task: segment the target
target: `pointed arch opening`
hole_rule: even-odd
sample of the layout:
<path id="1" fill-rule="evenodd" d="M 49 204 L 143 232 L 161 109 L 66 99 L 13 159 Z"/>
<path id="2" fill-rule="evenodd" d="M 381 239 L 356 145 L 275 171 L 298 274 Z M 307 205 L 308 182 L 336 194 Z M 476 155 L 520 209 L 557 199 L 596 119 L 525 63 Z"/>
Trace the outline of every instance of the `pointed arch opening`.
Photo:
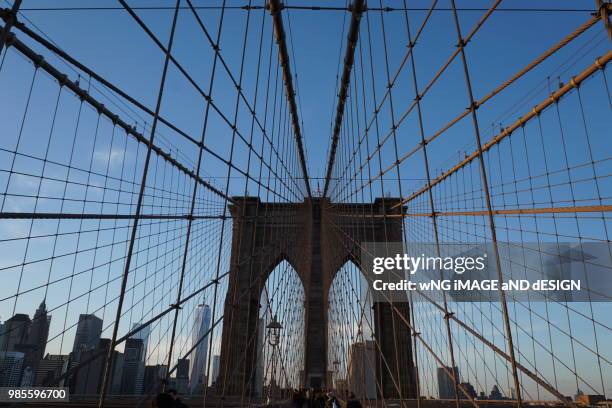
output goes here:
<path id="1" fill-rule="evenodd" d="M 337 271 L 331 283 L 328 294 L 328 365 L 333 383 L 333 387 L 341 393 L 352 392 L 362 399 L 376 399 L 377 391 L 375 374 L 376 368 L 376 349 L 374 342 L 375 323 L 374 319 L 372 294 L 366 279 L 359 267 L 352 259 L 348 259 Z"/>
<path id="2" fill-rule="evenodd" d="M 264 398 L 275 400 L 286 398 L 293 388 L 300 387 L 304 369 L 305 327 L 305 293 L 301 278 L 295 268 L 286 258 L 282 258 L 271 271 L 262 287 L 259 302 L 259 313 L 257 343 L 257 362 L 255 376 L 255 391 Z"/>

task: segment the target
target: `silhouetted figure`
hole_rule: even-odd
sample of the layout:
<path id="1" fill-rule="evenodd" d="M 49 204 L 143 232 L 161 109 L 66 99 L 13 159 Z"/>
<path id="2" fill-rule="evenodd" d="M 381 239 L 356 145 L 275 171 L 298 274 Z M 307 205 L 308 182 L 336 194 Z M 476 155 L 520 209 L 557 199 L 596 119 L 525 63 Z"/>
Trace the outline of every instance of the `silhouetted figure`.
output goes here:
<path id="1" fill-rule="evenodd" d="M 325 406 L 327 408 L 340 408 L 340 404 L 334 393 L 330 391 L 330 392 L 327 393 L 327 400 Z"/>
<path id="2" fill-rule="evenodd" d="M 316 400 L 315 407 L 321 408 L 325 408 L 326 406 L 326 400 L 325 393 L 321 389 L 317 390 L 317 396 Z"/>
<path id="3" fill-rule="evenodd" d="M 174 408 L 175 406 L 175 402 L 174 400 L 169 394 L 165 393 L 159 393 L 156 398 L 156 407 L 159 408 Z"/>
<path id="4" fill-rule="evenodd" d="M 362 408 L 362 406 L 361 404 L 353 392 L 351 392 L 348 397 L 346 408 Z"/>
<path id="5" fill-rule="evenodd" d="M 176 390 L 175 389 L 172 389 L 168 390 L 168 393 L 173 400 L 174 404 L 173 407 L 176 408 L 188 408 L 188 406 L 181 401 Z"/>
<path id="6" fill-rule="evenodd" d="M 304 402 L 305 402 L 305 398 L 303 390 L 294 389 L 292 397 L 292 408 L 303 408 Z"/>

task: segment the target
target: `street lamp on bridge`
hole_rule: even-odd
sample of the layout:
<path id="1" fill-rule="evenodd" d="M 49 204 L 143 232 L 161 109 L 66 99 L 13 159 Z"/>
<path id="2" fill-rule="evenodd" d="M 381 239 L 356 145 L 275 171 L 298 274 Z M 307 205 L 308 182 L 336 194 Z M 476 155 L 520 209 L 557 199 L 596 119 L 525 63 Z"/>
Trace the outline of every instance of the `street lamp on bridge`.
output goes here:
<path id="1" fill-rule="evenodd" d="M 282 324 L 277 320 L 277 315 L 275 314 L 271 322 L 266 326 L 268 338 L 268 342 L 272 348 L 272 371 L 269 385 L 268 390 L 268 400 L 272 399 L 274 396 L 274 392 L 273 388 L 277 387 L 275 379 L 276 369 L 276 348 L 278 347 L 280 340 L 280 332 L 282 328 Z"/>
<path id="2" fill-rule="evenodd" d="M 280 330 L 282 329 L 282 325 L 277 319 L 277 315 L 274 315 L 272 321 L 265 327 L 268 331 L 268 340 L 269 344 L 273 347 L 273 349 L 277 346 L 280 340 Z"/>
<path id="3" fill-rule="evenodd" d="M 334 385 L 336 389 L 337 387 L 336 383 L 338 382 L 339 370 L 340 361 L 336 358 L 332 363 L 334 367 L 335 381 Z"/>

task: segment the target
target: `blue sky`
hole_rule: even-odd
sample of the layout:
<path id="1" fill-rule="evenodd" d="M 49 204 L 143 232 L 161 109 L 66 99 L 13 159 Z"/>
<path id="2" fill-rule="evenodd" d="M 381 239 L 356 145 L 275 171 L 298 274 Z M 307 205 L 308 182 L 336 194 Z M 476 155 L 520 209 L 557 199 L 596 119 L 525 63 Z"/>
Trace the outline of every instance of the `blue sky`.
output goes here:
<path id="1" fill-rule="evenodd" d="M 84 189 L 73 183 L 64 190 L 65 182 L 44 182 L 41 190 L 52 197 L 85 197 L 86 202 L 31 199 L 38 187 L 41 162 L 23 155 L 43 156 L 58 92 L 57 84 L 40 72 L 36 74 L 32 99 L 22 128 L 21 122 L 34 72 L 30 63 L 9 50 L 0 71 L 0 121 L 3 125 L 0 187 L 13 195 L 2 200 L 2 211 L 59 211 L 70 212 L 109 212 L 134 210 L 134 195 L 113 193 L 109 188 L 122 185 L 115 180 L 76 171 L 66 173 L 65 164 L 126 180 L 139 178 L 144 151 L 118 131 L 85 106 L 78 127 L 74 123 L 80 104 L 72 95 L 60 94 L 59 112 L 48 158 L 61 164 L 45 167 L 46 176 L 98 186 Z M 609 96 L 600 73 L 581 88 L 591 149 L 587 152 L 577 96 L 573 94 L 560 105 L 567 144 L 562 146 L 554 110 L 542 115 L 545 149 L 534 144 L 529 157 L 516 146 L 538 133 L 537 125 L 531 121 L 522 136 L 513 136 L 512 155 L 507 143 L 491 153 L 495 166 L 489 167 L 494 206 L 508 208 L 527 205 L 609 203 L 612 187 L 608 180 L 612 147 L 605 118 L 610 116 Z M 24 275 L 22 289 L 45 285 L 48 276 L 57 277 L 96 265 L 91 272 L 48 285 L 54 299 L 46 302 L 52 307 L 83 293 L 53 318 L 52 335 L 64 331 L 63 323 L 75 324 L 78 313 L 104 307 L 119 282 L 104 283 L 121 273 L 122 258 L 108 266 L 99 261 L 125 249 L 118 245 L 85 253 L 82 249 L 103 243 L 116 243 L 127 238 L 127 222 L 35 222 L 2 220 L 0 249 L 4 278 L 0 314 L 3 319 L 14 311 L 32 314 L 43 295 L 44 287 L 14 299 L 19 274 Z M 36 11 L 41 7 L 78 6 L 120 6 L 112 1 L 26 0 L 23 6 L 26 25 L 39 30 L 71 55 L 152 109 L 155 105 L 164 56 L 124 10 Z M 308 167 L 313 191 L 325 173 L 336 94 L 336 86 L 349 16 L 345 11 L 290 11 L 284 14 L 303 130 Z M 476 99 L 487 93 L 590 18 L 589 12 L 497 12 L 491 16 L 467 47 L 473 89 Z M 600 22 L 477 111 L 484 142 L 543 100 L 558 84 L 583 70 L 611 48 Z M 148 318 L 163 305 L 173 300 L 184 224 L 170 222 L 142 227 L 141 245 L 153 245 L 156 238 L 164 245 L 166 265 L 160 268 L 152 251 L 144 250 L 135 263 L 143 266 L 133 275 L 129 323 Z M 518 219 L 499 218 L 502 240 L 548 241 L 550 230 L 567 239 L 606 239 L 609 219 Z M 461 66 L 456 59 L 421 101 L 426 136 L 433 134 L 468 106 Z M 450 11 L 435 11 L 415 49 L 419 88 L 424 87 L 455 48 L 456 36 Z M 176 69 L 170 66 L 161 115 L 198 140 L 202 132 L 205 101 Z M 190 11 L 180 10 L 173 54 L 202 89 L 208 91 L 213 53 Z M 263 21 L 264 43 L 260 84 L 270 59 L 276 64 L 276 48 L 270 48 L 271 20 L 266 11 L 252 11 L 245 55 L 243 90 L 249 102 L 254 98 L 260 29 Z M 172 204 L 187 212 L 193 184 L 155 160 L 150 184 L 163 190 L 145 201 L 151 211 L 173 212 Z M 429 146 L 431 171 L 435 176 L 474 149 L 473 129 L 469 118 L 461 121 Z M 196 289 L 215 275 L 221 222 L 199 223 L 193 246 L 207 253 L 189 261 L 186 291 Z M 380 13 L 370 12 L 362 21 L 363 58 L 368 57 L 365 27 L 370 26 L 375 81 L 366 88 L 368 118 L 372 118 L 372 84 L 380 101 L 386 85 Z M 236 78 L 240 68 L 247 11 L 227 9 L 221 33 L 221 54 Z M 365 196 L 408 194 L 425 184 L 421 154 L 412 156 L 400 165 L 401 185 L 395 181 L 395 170 L 384 176 L 385 188 L 375 184 Z M 395 72 L 405 54 L 407 39 L 403 12 L 384 13 L 390 71 Z M 452 190 L 465 179 L 453 179 L 435 191 L 438 210 L 482 209 L 482 199 L 468 189 Z M 198 149 L 161 124 L 157 143 L 194 170 Z M 442 220 L 443 235 L 450 241 L 486 237 L 483 219 L 465 217 L 460 220 Z M 229 157 L 232 132 L 218 115 L 211 113 L 204 144 L 224 158 Z M 211 95 L 220 110 L 232 118 L 237 95 L 228 75 L 219 67 Z M 401 72 L 392 92 L 396 117 L 400 117 L 415 97 L 408 64 Z M 164 45 L 168 37 L 173 10 L 137 10 L 138 14 Z M 144 114 L 132 112 L 94 82 L 90 92 L 142 131 Z M 410 151 L 421 141 L 414 111 L 398 130 L 398 156 Z M 228 166 L 205 153 L 201 175 L 223 191 Z M 196 303 L 213 303 L 211 289 L 181 315 L 180 349 L 189 348 L 189 326 Z M 258 185 L 232 170 L 228 191 L 230 195 L 257 194 Z M 110 230 L 99 235 L 67 233 L 62 239 L 33 239 L 26 254 L 25 240 L 14 241 L 10 238 L 101 228 L 101 224 Z M 196 213 L 212 215 L 222 213 L 223 201 L 200 189 Z M 408 238 L 417 242 L 431 239 L 431 224 L 426 220 L 407 221 Z M 258 195 L 264 200 L 280 201 L 275 192 L 291 198 L 296 191 L 278 182 Z M 373 169 L 388 167 L 396 158 L 390 141 L 371 162 Z M 589 8 L 593 3 L 578 1 L 539 1 L 537 8 Z M 199 15 L 212 36 L 217 33 L 220 10 L 199 10 Z M 357 146 L 344 135 L 338 152 L 337 169 L 347 165 L 349 154 Z M 292 177 L 300 177 L 291 137 L 282 139 Z M 233 161 L 245 171 L 250 152 L 244 143 L 236 142 Z M 464 36 L 484 11 L 461 11 L 459 15 Z M 35 260 L 73 251 L 84 253 L 20 268 L 23 259 Z M 237 114 L 237 127 L 248 137 L 251 121 L 243 104 Z M 75 80 L 78 74 L 54 56 L 45 53 L 46 59 Z M 361 195 L 350 197 L 332 182 L 333 201 L 361 200 Z M 387 103 L 380 114 L 380 131 L 383 136 L 391 128 Z M 167 321 L 151 334 L 161 346 L 167 341 Z M 410 11 L 409 16 L 413 36 L 426 11 Z M 34 175 L 12 175 L 9 187 L 7 172 L 16 148 L 20 153 L 13 163 L 15 171 Z M 500 8 L 535 7 L 531 1 L 502 2 Z M 416 212 L 428 210 L 424 195 L 408 207 Z M 129 5 L 174 5 L 172 1 L 139 0 Z M 17 32 L 18 37 L 40 53 L 43 49 Z M 248 171 L 257 178 L 259 168 L 252 158 Z M 265 115 L 260 92 L 257 114 L 262 121 Z M 431 3 L 415 0 L 410 7 L 427 8 Z M 473 165 L 463 175 L 478 177 L 478 168 Z M 123 206 L 95 203 L 102 198 L 110 203 L 126 200 Z M 71 332 L 67 332 L 63 352 L 72 344 Z M 114 305 L 110 304 L 104 322 L 112 320 Z M 596 314 L 607 312 L 609 304 L 597 305 Z M 570 376 L 562 391 L 574 392 Z M 473 2 L 457 1 L 458 8 L 475 6 Z M 402 1 L 388 1 L 381 5 L 401 7 Z M 255 131 L 254 145 L 261 144 L 262 133 Z M 548 184 L 559 184 L 550 190 L 533 188 Z M 606 392 L 610 393 L 610 369 L 608 365 Z M 307 3 L 343 5 L 343 1 Z M 249 2 L 232 0 L 227 5 L 243 5 Z M 573 167 L 570 176 L 562 173 L 565 166 Z M 102 286 L 90 296 L 85 294 L 98 284 Z M 602 180 L 594 184 L 591 170 Z M 227 240 L 220 252 L 228 256 Z M 68 282 L 74 285 L 70 296 L 66 291 Z M 440 1 L 439 8 L 449 7 L 449 1 Z M 88 88 L 88 79 L 83 77 L 80 86 Z M 222 301 L 218 301 L 217 318 L 222 312 Z M 366 60 L 366 75 L 372 69 Z"/>

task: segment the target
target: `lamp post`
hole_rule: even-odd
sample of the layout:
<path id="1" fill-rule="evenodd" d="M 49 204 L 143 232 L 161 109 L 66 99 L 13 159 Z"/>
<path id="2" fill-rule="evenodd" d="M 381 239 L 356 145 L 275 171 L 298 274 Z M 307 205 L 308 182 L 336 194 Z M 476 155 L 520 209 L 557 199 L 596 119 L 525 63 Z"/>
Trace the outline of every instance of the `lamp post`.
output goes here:
<path id="1" fill-rule="evenodd" d="M 334 367 L 335 379 L 335 383 L 334 381 L 333 387 L 337 389 L 335 390 L 338 391 L 337 388 L 337 384 L 339 372 L 339 369 L 340 361 L 336 358 L 332 363 Z"/>
<path id="2" fill-rule="evenodd" d="M 268 337 L 268 342 L 272 348 L 272 373 L 268 393 L 269 400 L 272 393 L 272 387 L 276 387 L 275 375 L 276 373 L 276 357 L 275 352 L 280 342 L 280 332 L 282 328 L 281 323 L 277 319 L 277 315 L 275 314 L 271 322 L 266 326 Z"/>

